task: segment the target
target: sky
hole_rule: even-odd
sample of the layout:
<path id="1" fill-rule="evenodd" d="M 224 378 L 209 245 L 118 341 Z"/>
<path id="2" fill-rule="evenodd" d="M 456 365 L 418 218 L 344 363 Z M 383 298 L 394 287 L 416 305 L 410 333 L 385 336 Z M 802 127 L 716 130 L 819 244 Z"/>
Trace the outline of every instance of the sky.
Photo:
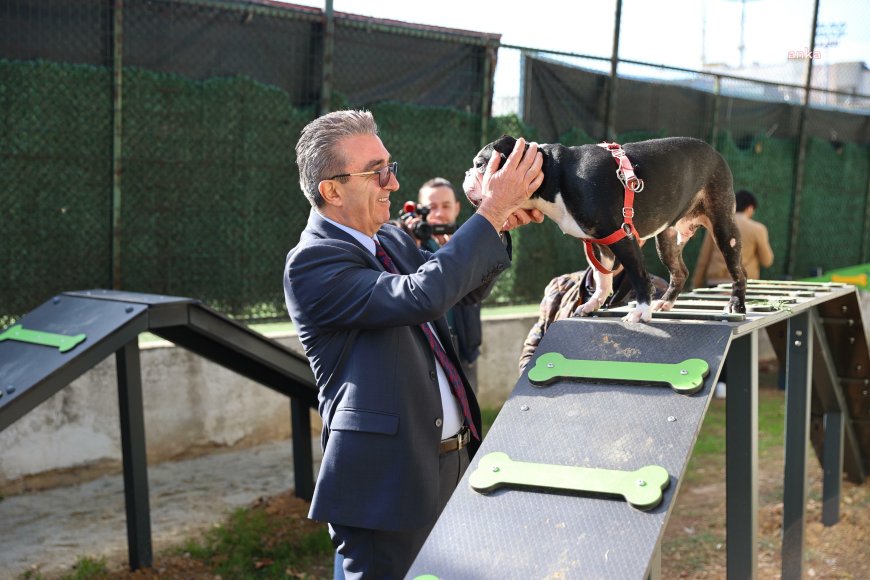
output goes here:
<path id="1" fill-rule="evenodd" d="M 814 0 L 623 0 L 619 54 L 621 58 L 694 69 L 701 68 L 705 61 L 737 67 L 741 64 L 741 12 L 745 9 L 742 59 L 744 66 L 778 64 L 786 61 L 789 51 L 808 50 Z M 611 56 L 616 0 L 544 0 L 512 2 L 488 2 L 473 0 L 439 0 L 428 2 L 409 0 L 334 0 L 333 7 L 337 11 L 417 23 L 502 34 L 502 43 L 598 56 Z M 819 23 L 823 25 L 845 24 L 837 46 L 818 47 L 825 62 L 870 61 L 870 3 L 866 0 L 820 0 Z M 294 0 L 293 3 L 325 8 L 324 0 Z"/>

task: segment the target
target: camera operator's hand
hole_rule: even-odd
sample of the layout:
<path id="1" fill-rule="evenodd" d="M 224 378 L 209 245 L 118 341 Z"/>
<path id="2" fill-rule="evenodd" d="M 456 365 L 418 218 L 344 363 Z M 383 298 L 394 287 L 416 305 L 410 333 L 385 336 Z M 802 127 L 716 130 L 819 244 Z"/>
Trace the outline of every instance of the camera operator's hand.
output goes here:
<path id="1" fill-rule="evenodd" d="M 524 138 L 518 138 L 513 150 L 501 168 L 496 170 L 501 157 L 495 153 L 489 160 L 482 182 L 482 192 L 483 198 L 477 211 L 489 221 L 498 232 L 515 228 L 531 221 L 542 222 L 542 217 L 528 211 L 520 209 L 540 186 L 544 177 L 542 172 L 543 158 L 536 143 L 530 143 L 527 150 Z"/>
<path id="2" fill-rule="evenodd" d="M 420 215 L 410 214 L 402 220 L 404 226 L 406 230 L 410 232 L 414 230 L 415 226 L 423 220 Z"/>
<path id="3" fill-rule="evenodd" d="M 400 221 L 403 229 L 416 243 L 419 248 L 420 244 L 420 240 L 414 234 L 415 226 L 422 221 L 421 216 L 414 214 L 407 214 L 400 218 Z"/>

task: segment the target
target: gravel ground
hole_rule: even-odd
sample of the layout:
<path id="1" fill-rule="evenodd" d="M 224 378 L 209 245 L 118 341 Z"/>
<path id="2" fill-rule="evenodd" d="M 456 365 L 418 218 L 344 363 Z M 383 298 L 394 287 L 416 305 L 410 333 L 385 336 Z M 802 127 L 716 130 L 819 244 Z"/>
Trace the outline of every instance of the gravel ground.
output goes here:
<path id="1" fill-rule="evenodd" d="M 127 562 L 126 521 L 122 478 L 120 474 L 100 478 L 84 484 L 8 497 L 0 502 L 0 580 L 14 579 L 30 569 L 49 574 L 67 569 L 81 556 L 106 557 L 109 562 Z M 246 506 L 260 497 L 279 494 L 293 487 L 291 442 L 285 441 L 234 451 L 219 452 L 189 460 L 164 463 L 149 467 L 149 492 L 153 546 L 154 550 L 175 544 L 192 535 L 222 521 L 227 512 L 237 507 Z"/>

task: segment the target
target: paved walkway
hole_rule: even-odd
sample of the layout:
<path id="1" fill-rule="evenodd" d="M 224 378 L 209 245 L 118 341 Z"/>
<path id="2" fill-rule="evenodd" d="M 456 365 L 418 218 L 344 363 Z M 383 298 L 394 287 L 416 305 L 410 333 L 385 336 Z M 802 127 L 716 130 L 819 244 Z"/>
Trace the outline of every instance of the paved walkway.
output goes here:
<path id="1" fill-rule="evenodd" d="M 117 474 L 79 485 L 9 497 L 0 501 L 0 580 L 15 579 L 28 570 L 51 573 L 67 569 L 83 556 L 127 562 L 126 523 L 122 476 Z M 293 487 L 292 450 L 290 440 L 237 451 L 220 452 L 190 460 L 165 463 L 149 467 L 149 492 L 153 546 L 155 550 L 176 543 L 221 521 L 229 510 L 249 504 L 259 497 L 277 494 Z"/>

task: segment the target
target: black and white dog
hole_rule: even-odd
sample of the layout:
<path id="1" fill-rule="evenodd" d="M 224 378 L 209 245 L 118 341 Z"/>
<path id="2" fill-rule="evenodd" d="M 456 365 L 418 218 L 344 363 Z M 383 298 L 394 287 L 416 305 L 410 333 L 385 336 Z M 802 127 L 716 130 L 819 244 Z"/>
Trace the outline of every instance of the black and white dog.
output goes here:
<path id="1" fill-rule="evenodd" d="M 595 245 L 597 257 L 606 268 L 612 269 L 617 260 L 625 269 L 635 293 L 638 306 L 624 320 L 634 322 L 649 321 L 654 310 L 671 310 L 689 275 L 681 254 L 685 243 L 701 225 L 710 231 L 723 254 L 733 281 L 727 312 L 745 312 L 746 275 L 741 263 L 741 236 L 735 223 L 735 199 L 731 171 L 722 156 L 705 142 L 692 138 L 674 137 L 624 144 L 623 149 L 645 187 L 635 195 L 633 223 L 641 239 L 655 238 L 659 257 L 670 273 L 669 287 L 661 299 L 651 304 L 652 287 L 649 275 L 644 266 L 639 241 L 630 235 L 610 245 Z M 524 207 L 537 209 L 556 222 L 564 233 L 582 239 L 604 239 L 623 226 L 624 186 L 616 174 L 617 165 L 610 151 L 597 145 L 569 147 L 558 144 L 540 144 L 539 149 L 543 155 L 543 182 Z M 494 151 L 505 159 L 513 150 L 516 140 L 508 135 L 482 148 L 473 161 L 473 168 L 467 171 L 463 187 L 470 202 L 476 207 L 482 199 L 482 177 Z M 582 307 L 583 315 L 596 311 L 612 290 L 612 276 L 595 270 L 596 292 Z"/>

